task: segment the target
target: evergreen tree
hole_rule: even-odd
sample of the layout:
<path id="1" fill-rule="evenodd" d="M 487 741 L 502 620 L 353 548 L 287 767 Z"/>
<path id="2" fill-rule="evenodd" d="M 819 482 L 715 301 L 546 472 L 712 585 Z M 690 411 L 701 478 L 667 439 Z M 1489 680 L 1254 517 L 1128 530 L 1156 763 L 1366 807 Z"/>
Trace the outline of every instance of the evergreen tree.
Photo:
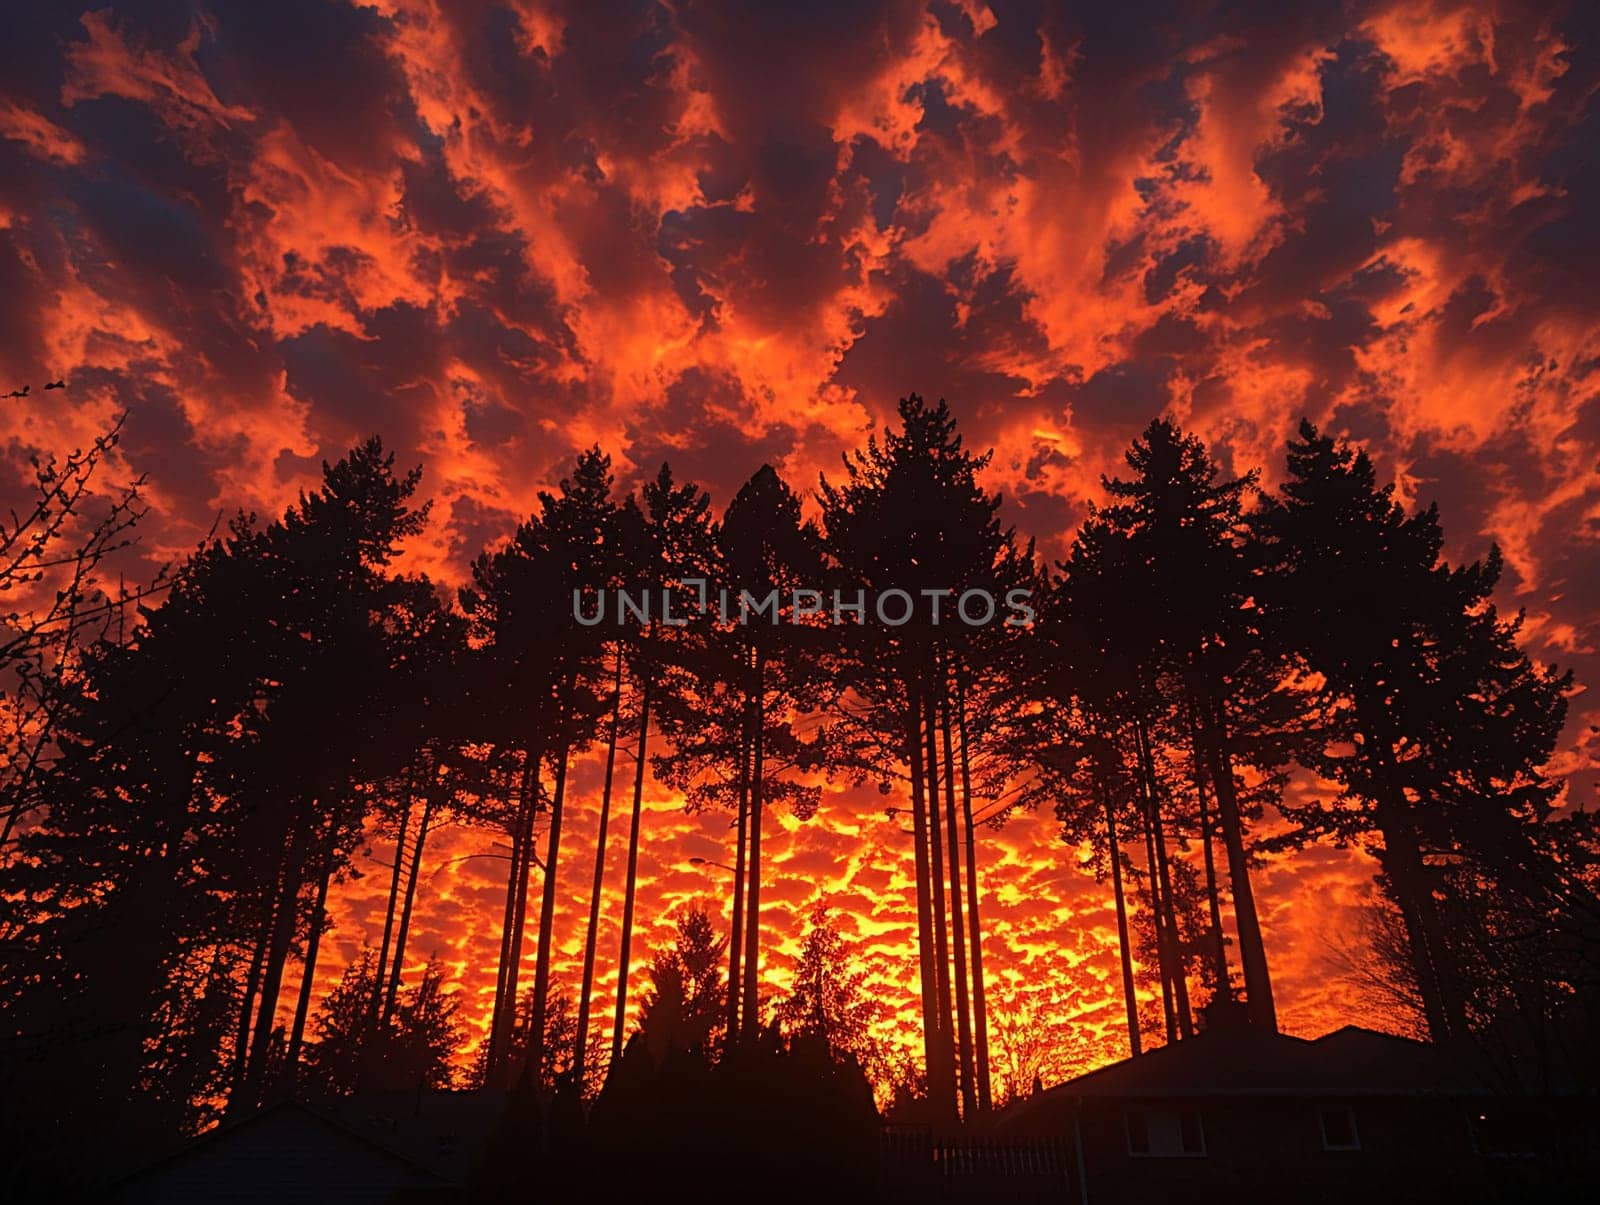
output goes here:
<path id="1" fill-rule="evenodd" d="M 386 621 L 410 590 L 387 570 L 401 540 L 419 530 L 423 514 L 409 506 L 418 475 L 400 474 L 376 440 L 324 469 L 324 483 L 264 529 L 243 515 L 178 569 L 160 606 L 145 607 L 133 632 L 87 651 L 79 689 L 61 715 L 61 758 L 51 769 L 52 806 L 6 870 L 6 930 L 16 936 L 3 987 L 18 1038 L 50 1051 L 55 1081 L 73 1083 L 70 1100 L 45 1085 L 40 1112 L 70 1128 L 101 1123 L 124 1102 L 140 1102 L 116 1133 L 130 1142 L 192 1118 L 198 1085 L 211 1099 L 231 1058 L 254 1095 L 283 1051 L 275 1038 L 278 985 L 293 948 L 317 928 L 316 885 L 348 863 L 362 832 L 363 784 L 392 770 L 399 751 L 387 739 L 397 701 L 385 688 L 399 638 Z M 229 986 L 248 961 L 253 995 L 240 1001 Z M 226 998 L 241 1005 L 238 1025 L 224 1024 Z M 182 1033 L 186 1055 L 177 1057 L 170 1038 Z"/>
<path id="2" fill-rule="evenodd" d="M 1291 812 L 1305 834 L 1375 842 L 1386 888 L 1401 912 L 1430 1032 L 1436 1040 L 1470 1035 L 1465 971 L 1441 911 L 1445 869 L 1463 859 L 1494 879 L 1511 882 L 1537 875 L 1537 832 L 1550 813 L 1557 787 L 1542 772 L 1564 722 L 1570 677 L 1534 664 L 1518 646 L 1521 618 L 1503 619 L 1490 599 L 1502 568 L 1497 548 L 1480 562 L 1454 568 L 1442 560 L 1443 536 L 1436 508 L 1409 513 L 1378 482 L 1370 458 L 1303 423 L 1299 440 L 1289 443 L 1288 478 L 1261 521 L 1275 558 L 1267 598 L 1312 670 L 1319 674 L 1334 736 L 1310 761 L 1314 769 L 1340 786 L 1336 801 Z"/>
<path id="3" fill-rule="evenodd" d="M 681 661 L 679 688 L 660 713 L 673 748 L 654 762 L 658 777 L 684 791 L 690 810 L 726 805 L 734 809 L 736 836 L 730 978 L 735 987 L 727 1002 L 727 1032 L 730 1038 L 754 1038 L 759 975 L 762 818 L 769 806 L 784 801 L 800 819 L 810 819 L 820 799 L 820 787 L 795 776 L 817 767 L 827 731 L 817 720 L 816 648 L 821 631 L 807 619 L 796 592 L 818 591 L 824 572 L 817 531 L 802 519 L 799 499 L 770 466 L 763 466 L 739 491 L 714 530 L 715 558 L 707 587 L 709 607 Z"/>
<path id="4" fill-rule="evenodd" d="M 1255 475 L 1225 479 L 1200 442 L 1162 418 L 1152 423 L 1127 453 L 1132 478 L 1104 481 L 1111 501 L 1085 522 L 1068 565 L 1068 595 L 1098 630 L 1102 651 L 1114 643 L 1131 678 L 1127 683 L 1128 722 L 1154 827 L 1163 829 L 1162 802 L 1189 792 L 1160 782 L 1163 728 L 1169 752 L 1188 748 L 1194 813 L 1191 821 L 1202 847 L 1216 917 L 1210 802 L 1214 802 L 1226 854 L 1250 1015 L 1258 1025 L 1275 1028 L 1275 1009 L 1244 839 L 1249 810 L 1236 766 L 1244 760 L 1269 780 L 1284 766 L 1300 728 L 1301 700 L 1287 686 L 1289 658 L 1257 603 L 1261 555 L 1245 512 Z M 1218 966 L 1214 979 L 1226 993 L 1229 980 L 1220 931 L 1211 943 Z M 1158 867 L 1162 898 L 1170 891 L 1171 867 Z M 1166 920 L 1168 946 L 1181 940 L 1170 915 Z M 1164 832 L 1156 837 L 1158 863 L 1166 860 Z"/>
<path id="5" fill-rule="evenodd" d="M 808 930 L 794 972 L 791 992 L 776 1006 L 776 1020 L 789 1037 L 805 1036 L 821 1041 L 835 1060 L 851 1059 L 870 1074 L 878 1069 L 882 1057 L 871 1027 L 879 1015 L 879 1008 L 865 987 L 866 975 L 854 962 L 828 907 L 819 904 L 811 911 Z"/>
<path id="6" fill-rule="evenodd" d="M 444 967 L 430 960 L 417 984 L 404 990 L 395 1011 L 388 1020 L 374 1019 L 368 1006 L 378 976 L 374 951 L 366 946 L 319 1006 L 315 1020 L 316 1037 L 307 1047 L 307 1080 L 310 1085 L 332 1094 L 360 1092 L 411 1091 L 420 1087 L 447 1088 L 454 1082 L 451 1061 L 462 1040 L 456 996 L 444 990 Z"/>
<path id="7" fill-rule="evenodd" d="M 918 931 L 925 1043 L 930 1100 L 953 1112 L 958 1088 L 969 1115 L 978 1104 L 964 949 L 967 931 L 960 879 L 959 830 L 953 786 L 958 773 L 946 744 L 941 772 L 940 712 L 947 716 L 951 687 L 1020 632 L 987 610 L 990 605 L 1003 617 L 1015 590 L 1032 586 L 1031 550 L 1021 550 L 998 519 L 999 499 L 985 491 L 978 479 L 990 457 L 967 452 L 946 404 L 930 407 L 914 394 L 899 403 L 900 430 L 869 439 L 866 450 L 846 457 L 844 482 L 820 482 L 826 547 L 839 569 L 840 589 L 858 593 L 867 615 L 835 636 L 841 649 L 831 669 L 838 736 L 835 767 L 885 781 L 887 766 L 905 765 L 910 787 L 919 918 Z"/>
<path id="8" fill-rule="evenodd" d="M 725 994 L 729 989 L 722 965 L 728 942 L 716 935 L 710 917 L 702 908 L 690 908 L 678 919 L 676 943 L 653 956 L 649 968 L 651 986 L 641 1002 L 641 1028 L 658 1065 L 670 1050 L 695 1052 L 705 1057 L 709 1052 L 713 1032 L 723 1020 Z"/>
<path id="9" fill-rule="evenodd" d="M 691 634 L 706 622 L 703 612 L 691 600 L 689 583 L 710 581 L 714 559 L 709 496 L 694 483 L 677 484 L 668 465 L 663 464 L 656 477 L 642 488 L 642 505 L 630 497 L 619 515 L 619 547 L 624 555 L 626 590 L 636 600 L 652 597 L 658 605 L 631 640 L 633 678 L 638 683 L 635 761 L 619 957 L 618 985 L 611 1055 L 613 1063 L 621 1058 L 626 1021 L 641 830 L 643 791 L 653 709 L 668 708 L 682 686 L 680 663 L 695 637 Z M 668 598 L 676 600 L 671 623 L 662 604 Z"/>
<path id="10" fill-rule="evenodd" d="M 508 817 L 513 852 L 507 886 L 505 931 L 489 1043 L 490 1076 L 502 1075 L 515 1012 L 532 865 L 542 860 L 543 874 L 535 969 L 530 1059 L 540 1063 L 547 1005 L 567 772 L 572 755 L 589 743 L 593 719 L 604 710 L 602 645 L 594 630 L 580 623 L 575 603 L 584 591 L 610 578 L 617 544 L 609 458 L 595 448 L 582 454 L 556 494 L 540 492 L 538 513 L 521 525 L 508 545 L 480 557 L 473 569 L 473 584 L 460 592 L 463 607 L 485 647 L 477 689 L 485 703 L 483 736 L 507 752 L 518 768 L 508 780 L 516 783 Z M 536 822 L 542 811 L 546 821 L 544 858 L 536 857 Z M 547 762 L 554 768 L 548 790 L 543 773 Z"/>

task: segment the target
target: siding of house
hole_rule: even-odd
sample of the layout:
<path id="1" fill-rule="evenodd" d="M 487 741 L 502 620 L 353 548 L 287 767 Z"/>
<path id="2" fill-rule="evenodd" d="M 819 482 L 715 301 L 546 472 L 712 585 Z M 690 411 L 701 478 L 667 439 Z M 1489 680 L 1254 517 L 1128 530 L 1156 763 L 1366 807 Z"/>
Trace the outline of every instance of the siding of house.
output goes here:
<path id="1" fill-rule="evenodd" d="M 1472 1201 L 1487 1198 L 1487 1184 L 1461 1107 L 1453 1101 L 1380 1098 L 1328 1102 L 1297 1097 L 1148 1102 L 1105 1099 L 1085 1101 L 1081 1118 L 1086 1184 L 1092 1205 L 1136 1205 L 1174 1201 L 1296 1201 L 1312 1205 L 1369 1201 Z M 1196 1108 L 1204 1129 L 1205 1153 L 1199 1156 L 1143 1157 L 1129 1153 L 1124 1116 L 1129 1108 Z M 1361 1145 L 1359 1150 L 1325 1150 L 1317 1111 L 1323 1107 L 1350 1107 L 1355 1117 Z M 1072 1133 L 1071 1111 L 1063 1108 L 1060 1117 L 1036 1120 L 1051 1132 Z"/>

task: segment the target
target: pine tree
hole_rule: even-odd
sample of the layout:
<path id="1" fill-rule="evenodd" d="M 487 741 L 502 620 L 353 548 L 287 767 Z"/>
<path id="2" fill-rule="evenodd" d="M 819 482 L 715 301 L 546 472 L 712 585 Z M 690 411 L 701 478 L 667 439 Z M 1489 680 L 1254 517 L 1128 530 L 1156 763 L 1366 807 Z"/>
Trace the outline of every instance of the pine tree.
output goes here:
<path id="1" fill-rule="evenodd" d="M 582 454 L 557 493 L 540 492 L 538 512 L 521 525 L 506 546 L 478 558 L 472 586 L 461 591 L 462 605 L 485 647 L 476 689 L 484 703 L 482 739 L 490 740 L 510 755 L 517 768 L 507 781 L 515 784 L 508 813 L 512 843 L 511 873 L 507 879 L 506 927 L 489 1039 L 490 1076 L 503 1078 L 516 1071 L 505 1060 L 514 1021 L 532 865 L 542 860 L 540 917 L 535 956 L 531 1059 L 540 1061 L 548 997 L 567 771 L 572 754 L 588 743 L 594 718 L 605 709 L 603 643 L 595 630 L 580 623 L 575 603 L 582 593 L 611 578 L 617 553 L 610 459 L 596 448 Z M 537 819 L 542 810 L 546 818 L 544 858 L 536 853 Z M 543 776 L 548 761 L 554 769 L 548 791 Z"/>
<path id="2" fill-rule="evenodd" d="M 766 810 L 784 802 L 803 820 L 815 813 L 821 788 L 796 776 L 816 767 L 827 730 L 816 722 L 818 629 L 797 612 L 796 591 L 814 591 L 822 580 L 822 558 L 816 529 L 801 520 L 800 500 L 770 466 L 763 466 L 737 493 L 714 532 L 716 557 L 707 590 L 710 607 L 687 652 L 674 701 L 662 709 L 662 723 L 674 747 L 654 762 L 658 777 L 684 791 L 690 810 L 730 805 L 736 816 L 730 981 L 736 986 L 726 1006 L 729 1040 L 756 1036 L 760 950 L 761 837 Z"/>
<path id="3" fill-rule="evenodd" d="M 846 458 L 842 484 L 820 483 L 827 549 L 839 568 L 841 591 L 859 592 L 869 617 L 846 629 L 833 673 L 839 745 L 835 767 L 881 778 L 895 762 L 908 768 L 914 836 L 925 1047 L 930 1098 L 953 1113 L 958 1090 L 970 1114 L 977 1104 L 965 964 L 950 970 L 951 952 L 963 950 L 966 929 L 960 880 L 959 827 L 951 788 L 958 774 L 939 738 L 953 678 L 998 655 L 992 646 L 1015 634 L 1000 618 L 975 623 L 964 616 L 985 619 L 984 597 L 1000 612 L 1016 589 L 1032 585 L 1031 557 L 998 522 L 999 499 L 985 491 L 978 480 L 990 457 L 967 452 L 946 404 L 929 407 L 915 394 L 900 403 L 901 430 L 869 439 L 866 449 Z M 880 615 L 903 615 L 904 623 L 881 623 Z"/>
<path id="4" fill-rule="evenodd" d="M 368 1003 L 378 978 L 375 952 L 368 946 L 349 966 L 319 1006 L 315 1020 L 315 1039 L 307 1047 L 307 1080 L 310 1085 L 327 1093 L 414 1091 L 420 1087 L 447 1088 L 453 1081 L 452 1059 L 462 1040 L 456 996 L 444 990 L 444 968 L 434 959 L 427 964 L 419 981 L 404 991 L 392 1016 L 386 1020 L 373 1018 Z"/>
<path id="5" fill-rule="evenodd" d="M 1189 746 L 1197 835 L 1208 859 L 1212 836 L 1207 804 L 1214 801 L 1226 853 L 1250 1016 L 1258 1025 L 1275 1029 L 1276 1015 L 1244 837 L 1248 812 L 1236 766 L 1243 759 L 1269 777 L 1284 765 L 1299 729 L 1301 701 L 1286 685 L 1289 658 L 1257 603 L 1261 555 L 1244 507 L 1254 488 L 1254 474 L 1225 479 L 1199 440 L 1162 418 L 1152 423 L 1127 453 L 1133 477 L 1104 481 L 1112 501 L 1093 515 L 1078 540 L 1101 541 L 1103 571 L 1092 582 L 1108 593 L 1093 605 L 1108 622 L 1106 633 L 1126 646 L 1129 668 L 1140 678 L 1143 704 L 1133 716 L 1134 738 L 1144 764 L 1152 809 L 1161 790 L 1155 776 L 1162 727 L 1175 734 L 1168 746 Z M 1220 935 L 1213 945 L 1219 989 L 1228 991 L 1228 975 Z M 1080 579 L 1075 589 L 1087 593 L 1090 583 Z"/>
<path id="6" fill-rule="evenodd" d="M 871 1029 L 881 1012 L 866 988 L 866 973 L 855 964 L 828 906 L 819 904 L 810 913 L 807 931 L 794 972 L 791 992 L 775 1007 L 776 1020 L 790 1038 L 802 1036 L 820 1041 L 835 1061 L 852 1060 L 870 1074 L 878 1070 L 882 1055 Z"/>
<path id="7" fill-rule="evenodd" d="M 1470 1036 L 1465 972 L 1441 911 L 1446 868 L 1464 858 L 1493 877 L 1514 879 L 1538 862 L 1532 835 L 1549 815 L 1557 788 L 1542 772 L 1564 722 L 1570 677 L 1533 664 L 1518 645 L 1521 619 L 1503 620 L 1490 600 L 1502 567 L 1498 549 L 1474 564 L 1455 568 L 1442 561 L 1443 535 L 1436 508 L 1408 513 L 1378 481 L 1370 458 L 1303 423 L 1299 440 L 1289 443 L 1288 478 L 1260 524 L 1276 558 L 1267 597 L 1312 670 L 1319 674 L 1333 736 L 1310 763 L 1341 788 L 1331 806 L 1292 810 L 1305 837 L 1328 834 L 1342 840 L 1376 840 L 1384 885 L 1401 912 L 1430 1032 L 1437 1041 Z"/>
<path id="8" fill-rule="evenodd" d="M 57 1115 L 69 1128 L 128 1099 L 142 1102 L 119 1133 L 135 1141 L 141 1129 L 180 1126 L 198 1106 L 185 1096 L 197 1083 L 219 1084 L 231 1064 L 242 1078 L 234 1097 L 254 1096 L 269 1082 L 268 1065 L 283 1062 L 276 1003 L 285 963 L 317 927 L 317 884 L 346 866 L 361 836 L 366 783 L 391 772 L 407 752 L 391 740 L 398 700 L 385 688 L 400 637 L 387 624 L 408 589 L 387 570 L 400 541 L 420 529 L 424 513 L 410 507 L 418 474 L 395 474 L 391 458 L 374 439 L 325 469 L 322 485 L 265 528 L 242 515 L 178 569 L 160 605 L 145 607 L 133 632 L 88 651 L 81 686 L 61 716 L 61 758 L 51 771 L 54 806 L 7 869 L 6 899 L 22 906 L 6 923 L 19 936 L 4 988 L 18 1032 L 54 1051 L 56 1071 L 73 1082 L 73 1098 Z M 235 1023 L 225 1023 L 233 971 L 248 964 L 250 985 Z M 192 1061 L 178 1067 L 161 1035 L 187 1028 Z M 189 1006 L 196 984 L 205 984 L 205 1009 Z M 192 1030 L 203 1019 L 209 1037 Z"/>
<path id="9" fill-rule="evenodd" d="M 623 553 L 628 594 L 637 599 L 653 599 L 658 605 L 630 642 L 633 679 L 638 683 L 635 761 L 619 957 L 618 981 L 611 1054 L 613 1064 L 621 1058 L 626 1023 L 641 832 L 643 791 L 653 710 L 669 708 L 681 684 L 678 665 L 706 618 L 691 597 L 690 580 L 703 583 L 711 579 L 714 555 L 709 496 L 694 483 L 677 484 L 668 465 L 663 464 L 656 477 L 642 488 L 642 505 L 629 497 L 619 516 L 619 547 Z M 669 598 L 674 600 L 670 608 L 660 605 Z"/>

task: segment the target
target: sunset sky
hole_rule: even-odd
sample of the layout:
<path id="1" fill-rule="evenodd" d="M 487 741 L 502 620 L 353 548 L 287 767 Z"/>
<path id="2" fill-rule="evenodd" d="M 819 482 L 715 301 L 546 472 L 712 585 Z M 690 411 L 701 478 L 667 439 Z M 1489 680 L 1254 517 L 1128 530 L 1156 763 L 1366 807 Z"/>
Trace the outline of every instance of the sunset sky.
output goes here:
<path id="1" fill-rule="evenodd" d="M 453 585 L 483 546 L 505 536 L 587 445 L 607 448 L 625 490 L 666 461 L 724 502 L 765 461 L 806 492 L 911 392 L 948 399 L 971 446 L 996 449 L 988 477 L 1015 525 L 1056 558 L 1132 435 L 1163 411 L 1205 436 L 1226 465 L 1280 473 L 1283 443 L 1302 414 L 1367 446 L 1410 502 L 1439 502 L 1454 559 L 1505 549 L 1502 607 L 1525 608 L 1532 650 L 1576 670 L 1579 691 L 1557 764 L 1575 803 L 1593 803 L 1600 714 L 1600 329 L 1594 297 L 1600 274 L 1600 21 L 1590 6 L 1444 3 L 1012 5 L 954 2 L 732 5 L 150 0 L 82 11 L 71 3 L 5 4 L 0 23 L 0 392 L 32 385 L 0 412 L 0 498 L 22 485 L 30 452 L 68 450 L 128 411 L 118 475 L 149 474 L 140 574 L 189 552 L 225 511 L 276 513 L 352 442 L 373 432 L 423 473 L 433 521 L 406 564 Z M 985 952 L 994 1015 L 1042 1010 L 1061 1038 L 1103 1058 L 1121 1056 L 1111 903 L 1041 812 L 982 835 Z M 839 908 L 889 1010 L 916 1017 L 910 842 L 875 791 L 829 796 L 815 819 L 770 840 L 763 900 L 774 992 L 816 899 Z M 1330 964 L 1326 944 L 1353 936 L 1371 865 L 1330 847 L 1264 868 L 1257 888 L 1285 1027 L 1309 1035 L 1373 1015 Z M 451 827 L 431 847 L 411 953 L 447 959 L 476 1026 L 492 998 L 505 863 L 488 857 L 495 834 Z M 647 946 L 688 902 L 720 898 L 721 874 L 687 859 L 731 860 L 726 817 L 694 817 L 652 783 L 641 873 Z M 576 772 L 556 928 L 569 984 L 580 952 L 600 773 L 588 762 Z M 330 983 L 381 923 L 385 845 L 340 893 L 319 976 Z"/>

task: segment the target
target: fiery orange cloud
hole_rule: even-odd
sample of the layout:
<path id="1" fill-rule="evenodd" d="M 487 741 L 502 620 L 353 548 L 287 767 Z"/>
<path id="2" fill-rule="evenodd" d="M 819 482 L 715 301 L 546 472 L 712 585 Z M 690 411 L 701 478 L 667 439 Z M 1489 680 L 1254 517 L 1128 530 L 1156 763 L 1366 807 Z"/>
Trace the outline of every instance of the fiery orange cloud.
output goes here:
<path id="1" fill-rule="evenodd" d="M 374 431 L 424 472 L 434 518 L 408 564 L 453 584 L 479 549 L 506 535 L 583 446 L 606 446 L 625 489 L 666 460 L 724 500 L 764 461 L 807 490 L 912 391 L 948 398 L 1019 528 L 1056 557 L 1132 433 L 1163 410 L 1200 432 L 1235 469 L 1280 470 L 1282 442 L 1302 414 L 1366 444 L 1409 501 L 1439 501 L 1456 558 L 1506 550 L 1505 602 L 1526 608 L 1536 652 L 1577 668 L 1580 692 L 1558 763 L 1575 804 L 1595 789 L 1596 580 L 1600 580 L 1600 329 L 1595 310 L 1596 31 L 1583 6 L 1418 1 L 1192 10 L 1015 13 L 1000 5 L 889 0 L 800 17 L 795 7 L 514 2 L 218 3 L 36 7 L 18 19 L 0 105 L 0 386 L 69 379 L 4 411 L 9 489 L 28 450 L 80 446 L 117 411 L 129 412 L 119 471 L 149 473 L 154 504 L 137 573 L 185 553 L 225 510 L 276 511 L 351 441 Z M 981 833 L 987 969 L 998 1014 L 1035 1007 L 1102 1058 L 1120 1052 L 1108 900 L 1041 812 Z M 894 1034 L 914 1028 L 913 920 L 905 841 L 873 792 L 831 791 L 816 819 L 772 826 L 764 981 L 780 993 L 810 904 L 826 899 L 849 918 Z M 1309 1034 L 1365 1013 L 1359 992 L 1328 959 L 1329 942 L 1353 935 L 1371 871 L 1356 854 L 1321 849 L 1262 869 L 1262 915 L 1286 1024 Z M 504 868 L 483 831 L 446 828 L 427 858 L 411 955 L 443 957 L 479 1024 L 491 993 Z M 652 781 L 641 877 L 642 948 L 666 938 L 677 909 L 722 897 L 706 859 L 728 844 L 724 816 L 692 816 Z M 576 980 L 599 772 L 579 767 L 556 928 L 562 978 Z M 375 839 L 363 877 L 343 886 L 318 978 L 330 982 L 380 924 L 387 846 Z"/>

